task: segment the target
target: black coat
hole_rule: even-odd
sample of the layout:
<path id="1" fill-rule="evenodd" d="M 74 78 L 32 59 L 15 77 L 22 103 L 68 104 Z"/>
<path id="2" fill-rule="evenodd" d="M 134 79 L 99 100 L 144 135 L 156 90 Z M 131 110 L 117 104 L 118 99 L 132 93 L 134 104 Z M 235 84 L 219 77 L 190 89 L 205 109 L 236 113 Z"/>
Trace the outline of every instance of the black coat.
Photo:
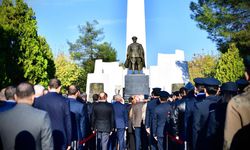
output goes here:
<path id="1" fill-rule="evenodd" d="M 156 107 L 160 104 L 160 100 L 157 98 L 153 98 L 155 99 L 151 99 L 147 104 L 146 113 L 145 124 L 146 128 L 150 128 L 152 132 L 153 122 L 154 112 Z"/>
<path id="2" fill-rule="evenodd" d="M 93 107 L 92 115 L 91 120 L 92 128 L 95 130 L 102 132 L 111 132 L 114 128 L 114 113 L 112 104 L 111 104 L 107 102 L 97 102 Z"/>
<path id="3" fill-rule="evenodd" d="M 196 150 L 203 150 L 208 149 L 208 136 L 206 135 L 210 134 L 208 132 L 208 128 L 209 116 L 210 112 L 211 112 L 215 111 L 217 104 L 217 103 L 220 99 L 220 97 L 218 96 L 207 96 L 205 100 L 201 102 L 197 102 L 195 105 L 194 115 L 193 119 L 193 149 Z"/>
<path id="4" fill-rule="evenodd" d="M 169 122 L 170 120 L 170 116 L 172 112 L 172 108 L 170 104 L 171 103 L 166 102 L 164 103 L 163 103 L 157 106 L 155 109 L 153 121 L 153 132 L 154 136 L 161 137 L 165 137 L 167 133 L 169 130 L 170 126 Z"/>

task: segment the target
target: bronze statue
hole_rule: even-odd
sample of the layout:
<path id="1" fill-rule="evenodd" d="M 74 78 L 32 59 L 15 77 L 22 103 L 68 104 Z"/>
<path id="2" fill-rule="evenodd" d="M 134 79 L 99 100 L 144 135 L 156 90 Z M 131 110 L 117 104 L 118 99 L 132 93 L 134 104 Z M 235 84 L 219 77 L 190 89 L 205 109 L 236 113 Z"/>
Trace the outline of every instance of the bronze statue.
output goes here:
<path id="1" fill-rule="evenodd" d="M 130 44 L 127 49 L 127 57 L 125 63 L 125 67 L 128 68 L 128 69 L 133 71 L 134 74 L 137 69 L 139 73 L 143 68 L 144 67 L 145 67 L 144 50 L 141 44 L 137 43 L 136 40 L 137 42 L 137 37 L 134 36 L 132 37 L 133 43 Z"/>

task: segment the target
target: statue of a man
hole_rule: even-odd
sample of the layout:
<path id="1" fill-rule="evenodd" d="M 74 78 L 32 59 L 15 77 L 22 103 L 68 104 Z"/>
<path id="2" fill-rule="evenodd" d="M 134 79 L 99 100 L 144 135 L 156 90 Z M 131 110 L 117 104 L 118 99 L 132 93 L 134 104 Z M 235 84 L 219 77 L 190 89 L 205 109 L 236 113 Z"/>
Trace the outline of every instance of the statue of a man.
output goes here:
<path id="1" fill-rule="evenodd" d="M 133 43 L 130 44 L 127 49 L 127 57 L 125 63 L 125 67 L 128 68 L 128 69 L 133 71 L 134 74 L 135 70 L 138 70 L 139 73 L 143 68 L 144 67 L 145 67 L 144 50 L 141 44 L 137 43 L 136 40 L 137 42 L 137 37 L 134 36 L 132 37 Z"/>

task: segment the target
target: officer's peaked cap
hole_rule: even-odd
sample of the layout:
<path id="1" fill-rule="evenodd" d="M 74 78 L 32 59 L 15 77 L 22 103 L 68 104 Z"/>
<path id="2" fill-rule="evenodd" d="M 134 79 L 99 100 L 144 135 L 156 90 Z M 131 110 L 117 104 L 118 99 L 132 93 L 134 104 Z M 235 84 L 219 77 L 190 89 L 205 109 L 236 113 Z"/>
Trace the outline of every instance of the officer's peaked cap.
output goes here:
<path id="1" fill-rule="evenodd" d="M 221 91 L 228 91 L 237 92 L 238 90 L 237 84 L 234 82 L 225 82 L 227 83 L 223 83 L 221 87 Z"/>
<path id="2" fill-rule="evenodd" d="M 204 78 L 204 85 L 211 86 L 218 86 L 222 83 L 220 81 L 212 77 L 210 78 Z"/>
<path id="3" fill-rule="evenodd" d="M 245 86 L 249 84 L 249 82 L 245 79 L 240 79 L 236 81 L 236 83 L 238 86 L 242 86 L 240 85 Z"/>
<path id="4" fill-rule="evenodd" d="M 190 82 L 188 82 L 184 87 L 189 91 L 194 90 L 194 87 L 192 83 Z"/>
<path id="5" fill-rule="evenodd" d="M 154 90 L 152 91 L 161 91 L 161 88 L 156 87 L 152 89 Z"/>
<path id="6" fill-rule="evenodd" d="M 133 36 L 132 39 L 137 39 L 137 37 L 135 36 Z"/>
<path id="7" fill-rule="evenodd" d="M 159 95 L 161 99 L 162 98 L 169 98 L 170 94 L 168 92 L 164 91 L 160 91 Z"/>
<path id="8" fill-rule="evenodd" d="M 193 80 L 195 83 L 196 84 L 204 85 L 204 78 L 196 78 Z"/>

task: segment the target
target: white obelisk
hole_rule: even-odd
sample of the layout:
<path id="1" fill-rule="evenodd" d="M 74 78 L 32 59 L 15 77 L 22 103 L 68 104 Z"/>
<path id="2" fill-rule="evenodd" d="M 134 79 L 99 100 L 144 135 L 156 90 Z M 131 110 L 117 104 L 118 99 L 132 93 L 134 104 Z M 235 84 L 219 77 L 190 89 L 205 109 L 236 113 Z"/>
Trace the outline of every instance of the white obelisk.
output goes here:
<path id="1" fill-rule="evenodd" d="M 137 42 L 141 44 L 143 44 L 142 45 L 144 49 L 145 60 L 145 64 L 147 67 L 146 43 L 146 37 L 145 18 L 145 11 L 144 0 L 127 0 L 127 15 L 126 34 L 126 49 L 128 45 L 132 43 L 132 36 L 136 36 L 137 38 Z"/>

